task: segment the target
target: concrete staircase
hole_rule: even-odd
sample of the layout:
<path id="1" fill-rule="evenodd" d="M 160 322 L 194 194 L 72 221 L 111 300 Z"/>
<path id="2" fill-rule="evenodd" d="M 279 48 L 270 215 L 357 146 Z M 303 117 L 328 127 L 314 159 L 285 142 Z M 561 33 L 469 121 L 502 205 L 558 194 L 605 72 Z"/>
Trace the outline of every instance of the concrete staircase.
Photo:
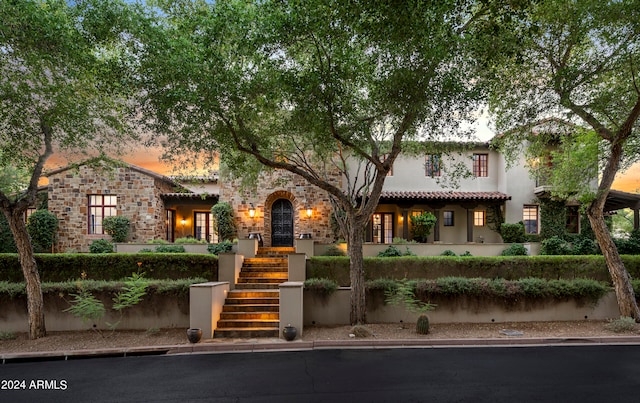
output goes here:
<path id="1" fill-rule="evenodd" d="M 294 252 L 294 248 L 260 248 L 255 258 L 245 258 L 235 289 L 228 292 L 220 319 L 214 332 L 214 338 L 245 338 L 268 337 L 279 337 L 279 284 L 288 281 L 288 266 L 287 255 Z"/>

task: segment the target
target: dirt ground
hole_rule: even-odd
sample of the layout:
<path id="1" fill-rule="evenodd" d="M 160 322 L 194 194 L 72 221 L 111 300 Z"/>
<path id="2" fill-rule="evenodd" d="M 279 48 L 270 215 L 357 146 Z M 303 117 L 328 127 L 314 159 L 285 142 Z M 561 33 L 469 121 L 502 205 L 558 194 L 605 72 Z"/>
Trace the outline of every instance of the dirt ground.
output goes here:
<path id="1" fill-rule="evenodd" d="M 378 339 L 425 339 L 496 338 L 530 337 L 541 338 L 580 338 L 604 336 L 619 336 L 640 335 L 640 325 L 636 324 L 634 329 L 623 333 L 616 333 L 606 328 L 607 321 L 576 321 L 572 322 L 539 322 L 460 324 L 432 324 L 428 335 L 418 335 L 415 331 L 415 324 L 404 323 L 380 324 L 369 324 L 370 337 Z M 188 344 L 185 328 L 150 331 L 125 331 L 105 332 L 102 336 L 93 330 L 70 332 L 49 332 L 47 337 L 30 341 L 24 333 L 16 334 L 14 339 L 0 339 L 0 354 L 28 352 L 57 351 L 65 351 L 127 347 L 159 346 Z M 304 327 L 302 340 L 346 340 L 354 338 L 352 326 L 321 327 L 317 326 Z M 226 342 L 237 342 L 242 340 L 215 339 L 207 342 L 221 343 Z"/>

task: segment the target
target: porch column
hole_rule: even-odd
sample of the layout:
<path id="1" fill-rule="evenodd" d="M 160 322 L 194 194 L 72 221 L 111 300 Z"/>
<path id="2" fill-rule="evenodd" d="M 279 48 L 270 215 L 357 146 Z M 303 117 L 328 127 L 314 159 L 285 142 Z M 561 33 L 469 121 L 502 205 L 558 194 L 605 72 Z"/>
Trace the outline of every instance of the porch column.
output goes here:
<path id="1" fill-rule="evenodd" d="M 434 209 L 434 214 L 437 220 L 436 221 L 433 230 L 434 238 L 434 242 L 439 242 L 440 240 L 440 209 Z"/>
<path id="2" fill-rule="evenodd" d="M 467 208 L 467 242 L 473 242 L 474 237 L 473 236 L 473 226 L 474 212 L 473 208 Z"/>
<path id="3" fill-rule="evenodd" d="M 407 240 L 409 239 L 408 220 L 409 219 L 408 214 L 408 209 L 403 209 L 402 211 L 403 225 L 403 239 Z"/>
<path id="4" fill-rule="evenodd" d="M 639 229 L 640 227 L 640 211 L 639 209 L 635 209 L 633 210 L 634 214 L 634 229 Z"/>

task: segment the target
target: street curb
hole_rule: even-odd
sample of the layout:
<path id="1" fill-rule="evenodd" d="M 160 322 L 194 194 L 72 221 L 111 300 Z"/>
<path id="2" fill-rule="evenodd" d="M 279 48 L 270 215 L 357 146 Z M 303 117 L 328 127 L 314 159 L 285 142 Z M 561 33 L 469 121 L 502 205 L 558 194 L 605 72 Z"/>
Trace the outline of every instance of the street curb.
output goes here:
<path id="1" fill-rule="evenodd" d="M 119 357 L 153 355 L 174 355 L 228 353 L 245 353 L 287 351 L 303 351 L 337 349 L 371 349 L 416 348 L 497 347 L 557 346 L 612 345 L 640 345 L 640 336 L 602 336 L 604 337 L 532 338 L 513 337 L 507 338 L 473 338 L 451 339 L 410 339 L 378 340 L 372 339 L 297 341 L 290 342 L 278 341 L 214 343 L 205 341 L 200 343 L 185 345 L 147 346 L 127 348 L 117 348 L 85 350 L 34 352 L 0 354 L 0 363 L 47 361 L 112 357 Z"/>

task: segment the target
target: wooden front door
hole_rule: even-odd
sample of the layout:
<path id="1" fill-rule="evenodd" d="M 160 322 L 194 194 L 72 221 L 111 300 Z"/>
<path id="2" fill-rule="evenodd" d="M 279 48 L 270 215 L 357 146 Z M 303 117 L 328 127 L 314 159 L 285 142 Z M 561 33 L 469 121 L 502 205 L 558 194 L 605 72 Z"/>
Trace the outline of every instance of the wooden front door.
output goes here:
<path id="1" fill-rule="evenodd" d="M 294 233 L 293 226 L 293 207 L 290 201 L 285 199 L 278 199 L 273 204 L 271 210 L 271 241 L 273 247 L 286 246 L 290 247 L 293 246 Z"/>

